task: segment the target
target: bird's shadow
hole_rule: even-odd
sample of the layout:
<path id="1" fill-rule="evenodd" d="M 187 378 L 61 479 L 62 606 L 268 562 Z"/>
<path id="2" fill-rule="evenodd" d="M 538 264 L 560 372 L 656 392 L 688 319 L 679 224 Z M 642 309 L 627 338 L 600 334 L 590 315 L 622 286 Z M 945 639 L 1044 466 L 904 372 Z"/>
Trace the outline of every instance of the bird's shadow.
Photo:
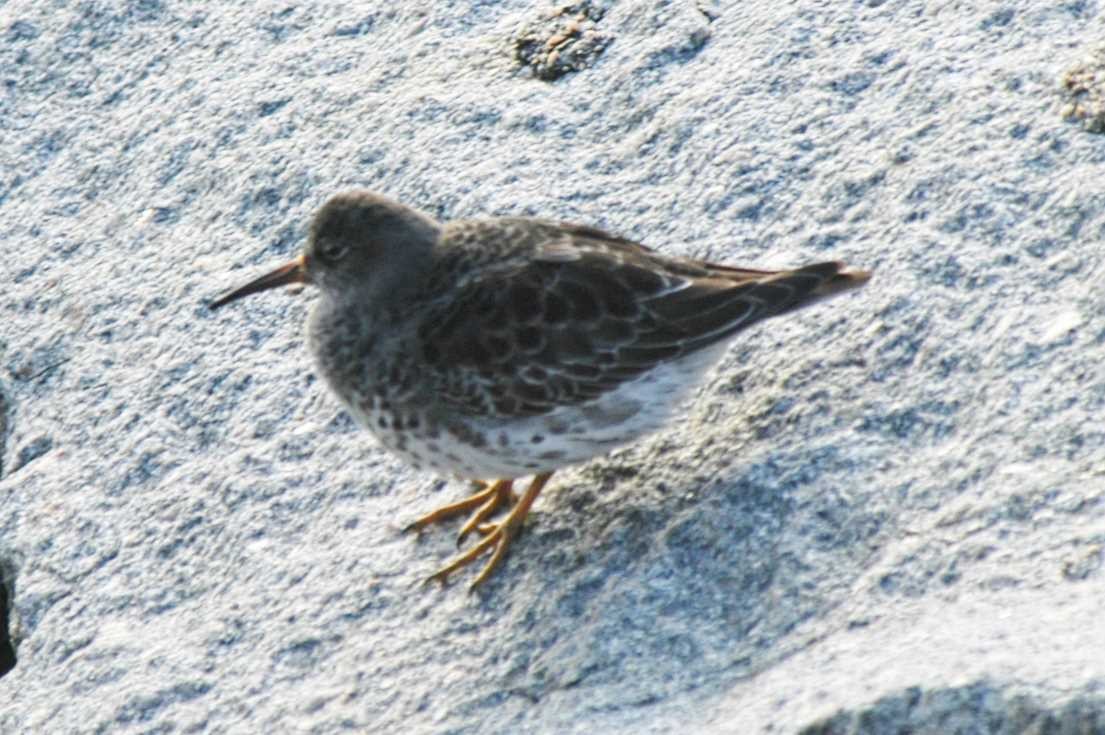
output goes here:
<path id="1" fill-rule="evenodd" d="M 616 698 L 636 702 L 676 688 L 692 688 L 719 669 L 742 677 L 764 663 L 764 655 L 782 655 L 777 644 L 809 619 L 832 608 L 839 596 L 835 580 L 819 586 L 817 577 L 845 547 L 830 531 L 848 498 L 823 487 L 835 483 L 833 454 L 812 458 L 801 450 L 711 469 L 709 463 L 672 461 L 657 470 L 635 456 L 642 450 L 633 449 L 562 475 L 532 517 L 504 567 L 476 593 L 474 604 L 497 619 L 504 686 L 534 702 L 551 692 L 585 686 L 611 687 Z"/>

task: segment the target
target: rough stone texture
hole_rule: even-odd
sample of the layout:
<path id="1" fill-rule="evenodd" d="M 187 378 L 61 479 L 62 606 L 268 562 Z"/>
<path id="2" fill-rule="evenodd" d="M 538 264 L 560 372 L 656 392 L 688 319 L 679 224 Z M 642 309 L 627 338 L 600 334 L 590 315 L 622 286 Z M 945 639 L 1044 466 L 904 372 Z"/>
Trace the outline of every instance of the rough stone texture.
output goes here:
<path id="1" fill-rule="evenodd" d="M 4 244 L 0 379 L 8 423 L 0 488 L 0 558 L 11 571 L 17 666 L 0 681 L 0 732 L 606 732 L 1091 732 L 1103 730 L 1105 505 L 1105 146 L 1055 114 L 1055 79 L 1100 42 L 1100 2 L 609 2 L 601 29 L 615 39 L 590 67 L 548 85 L 515 62 L 511 39 L 549 5 L 527 1 L 209 5 L 147 1 L 7 2 L 0 5 L 0 243 Z M 467 488 L 407 470 L 354 428 L 314 377 L 301 332 L 311 295 L 270 294 L 211 315 L 206 299 L 297 251 L 310 214 L 330 193 L 354 185 L 374 188 L 446 218 L 512 213 L 587 221 L 670 252 L 773 267 L 836 257 L 877 272 L 867 289 L 743 335 L 671 431 L 556 478 L 501 571 L 478 594 L 420 583 L 454 551 L 451 528 L 411 538 L 400 527 Z"/>

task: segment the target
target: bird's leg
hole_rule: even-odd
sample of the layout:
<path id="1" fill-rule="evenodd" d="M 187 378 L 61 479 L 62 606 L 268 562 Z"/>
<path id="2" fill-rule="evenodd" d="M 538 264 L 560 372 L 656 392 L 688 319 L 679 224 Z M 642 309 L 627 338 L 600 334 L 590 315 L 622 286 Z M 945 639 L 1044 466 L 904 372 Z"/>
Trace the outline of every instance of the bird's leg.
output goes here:
<path id="1" fill-rule="evenodd" d="M 488 524 L 483 523 L 503 505 L 513 506 L 518 503 L 519 498 L 512 488 L 513 480 L 498 480 L 491 487 L 497 491 L 490 498 L 473 513 L 460 530 L 457 541 L 458 548 L 473 529 L 480 528 Z"/>
<path id="2" fill-rule="evenodd" d="M 536 475 L 525 492 L 503 520 L 497 523 L 485 524 L 479 529 L 483 532 L 486 528 L 486 536 L 466 552 L 429 577 L 428 581 L 434 580 L 445 583 L 450 574 L 468 565 L 488 550 L 493 549 L 491 557 L 471 585 L 473 590 L 485 581 L 499 564 L 511 542 L 521 528 L 523 521 L 540 492 L 551 476 L 552 472 Z"/>
<path id="3" fill-rule="evenodd" d="M 477 519 L 474 524 L 471 519 L 465 526 L 461 538 L 469 531 L 468 525 L 476 525 L 486 519 L 504 500 L 513 497 L 512 480 L 499 480 L 493 483 L 477 482 L 476 486 L 481 490 L 475 494 L 455 503 L 444 506 L 418 519 L 406 527 L 407 531 L 420 531 L 428 526 L 456 515 L 475 510 L 472 518 Z"/>

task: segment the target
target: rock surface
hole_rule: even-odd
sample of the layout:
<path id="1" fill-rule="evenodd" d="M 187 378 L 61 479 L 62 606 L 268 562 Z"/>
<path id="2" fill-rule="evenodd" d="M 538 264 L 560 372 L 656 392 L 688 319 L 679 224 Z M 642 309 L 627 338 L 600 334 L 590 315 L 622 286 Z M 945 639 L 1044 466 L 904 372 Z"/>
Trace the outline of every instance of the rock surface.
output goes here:
<path id="1" fill-rule="evenodd" d="M 594 2 L 558 5 L 525 1 L 208 5 L 138 0 L 43 3 L 0 2 L 0 278 L 0 569 L 4 593 L 0 657 L 14 646 L 15 665 L 0 681 L 0 732 L 748 733 L 1105 732 L 1105 422 L 1105 145 L 1081 125 L 1063 120 L 1062 73 L 1101 45 L 1099 2 Z M 266 294 L 212 315 L 208 299 L 297 251 L 312 211 L 332 193 L 355 185 L 381 191 L 443 218 L 525 213 L 595 224 L 671 253 L 769 267 L 839 258 L 877 273 L 865 290 L 743 334 L 670 431 L 556 477 L 500 572 L 478 593 L 421 584 L 453 551 L 453 527 L 404 536 L 403 525 L 467 488 L 407 469 L 355 428 L 315 377 L 301 334 L 312 295 Z M 517 60 L 517 39 L 537 27 L 551 28 L 549 53 L 589 38 L 603 41 L 547 82 Z"/>

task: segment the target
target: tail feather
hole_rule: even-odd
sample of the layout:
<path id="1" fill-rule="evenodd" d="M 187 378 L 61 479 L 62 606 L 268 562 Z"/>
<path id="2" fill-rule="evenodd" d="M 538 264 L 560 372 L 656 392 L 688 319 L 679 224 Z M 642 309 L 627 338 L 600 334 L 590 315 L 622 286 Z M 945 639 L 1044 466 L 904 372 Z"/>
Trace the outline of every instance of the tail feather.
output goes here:
<path id="1" fill-rule="evenodd" d="M 792 289 L 792 298 L 775 301 L 777 309 L 774 314 L 780 314 L 817 303 L 832 296 L 863 286 L 871 278 L 872 272 L 864 270 L 844 270 L 849 266 L 839 261 L 831 261 L 811 265 L 787 271 L 780 271 L 760 280 L 760 284 L 767 286 L 774 284 Z M 814 279 L 814 284 L 800 284 L 807 279 Z"/>
<path id="2" fill-rule="evenodd" d="M 698 279 L 683 289 L 666 293 L 649 303 L 650 312 L 659 318 L 657 328 L 638 335 L 638 344 L 653 346 L 680 344 L 684 352 L 692 352 L 726 338 L 762 320 L 790 312 L 863 285 L 871 276 L 870 271 L 844 270 L 847 266 L 840 262 L 826 262 L 786 271 L 753 271 L 710 267 L 710 277 Z"/>

